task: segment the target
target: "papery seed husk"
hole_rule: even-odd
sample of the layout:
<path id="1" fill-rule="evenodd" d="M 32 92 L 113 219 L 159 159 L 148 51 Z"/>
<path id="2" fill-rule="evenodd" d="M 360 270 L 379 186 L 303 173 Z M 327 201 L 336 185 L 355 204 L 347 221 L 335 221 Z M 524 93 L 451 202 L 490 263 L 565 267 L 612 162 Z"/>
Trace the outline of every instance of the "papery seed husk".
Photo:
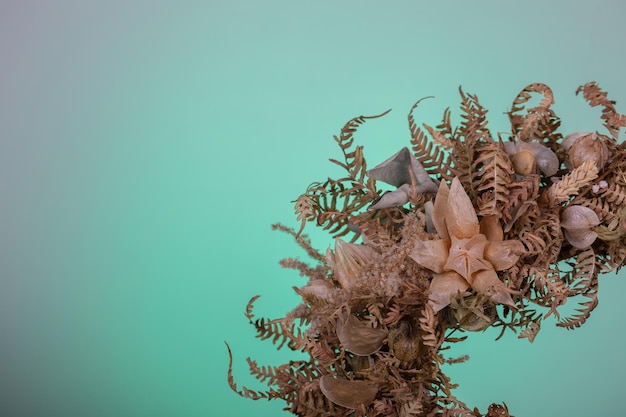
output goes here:
<path id="1" fill-rule="evenodd" d="M 596 239 L 598 234 L 592 229 L 600 223 L 598 215 L 591 208 L 578 205 L 570 205 L 564 209 L 561 215 L 561 226 L 563 229 L 563 233 L 568 242 L 574 247 L 580 249 L 588 248 Z"/>
<path id="2" fill-rule="evenodd" d="M 333 403 L 349 409 L 355 409 L 362 405 L 367 406 L 373 402 L 378 392 L 377 386 L 368 382 L 357 380 L 349 380 L 342 378 L 338 378 L 331 375 L 325 375 L 320 378 L 320 388 L 323 394 Z"/>
<path id="3" fill-rule="evenodd" d="M 561 143 L 561 147 L 566 151 L 579 139 L 585 136 L 590 135 L 593 133 L 591 132 L 575 132 L 565 136 L 565 137 Z"/>
<path id="4" fill-rule="evenodd" d="M 588 207 L 577 205 L 571 205 L 566 207 L 561 214 L 561 227 L 571 231 L 577 229 L 588 229 L 592 227 L 597 226 L 600 222 L 599 218 L 595 211 Z"/>
<path id="5" fill-rule="evenodd" d="M 489 305 L 488 306 L 478 307 L 483 312 L 479 314 L 471 309 L 466 307 L 461 307 L 452 310 L 454 318 L 462 329 L 469 331 L 482 331 L 489 327 L 495 318 L 496 316 L 496 310 L 493 306 Z"/>
<path id="6" fill-rule="evenodd" d="M 583 163 L 588 160 L 594 161 L 598 169 L 602 169 L 608 160 L 610 155 L 606 144 L 594 134 L 590 134 L 582 137 L 575 141 L 568 151 L 568 159 L 572 167 L 575 168 L 579 166 Z"/>
<path id="7" fill-rule="evenodd" d="M 388 338 L 388 344 L 390 349 L 396 358 L 406 362 L 412 361 L 426 352 L 426 347 L 421 340 L 419 326 L 412 319 L 404 318 L 395 326 L 390 330 Z"/>
<path id="8" fill-rule="evenodd" d="M 344 310 L 337 321 L 336 328 L 337 336 L 343 347 L 356 355 L 365 356 L 372 354 L 380 350 L 387 336 L 388 331 L 382 328 L 373 328 L 369 326 L 367 322 L 360 320 L 352 314 Z"/>
<path id="9" fill-rule="evenodd" d="M 563 233 L 567 241 L 574 247 L 578 249 L 584 249 L 590 246 L 595 241 L 598 236 L 597 232 L 589 229 L 571 229 L 573 230 L 564 229 Z"/>

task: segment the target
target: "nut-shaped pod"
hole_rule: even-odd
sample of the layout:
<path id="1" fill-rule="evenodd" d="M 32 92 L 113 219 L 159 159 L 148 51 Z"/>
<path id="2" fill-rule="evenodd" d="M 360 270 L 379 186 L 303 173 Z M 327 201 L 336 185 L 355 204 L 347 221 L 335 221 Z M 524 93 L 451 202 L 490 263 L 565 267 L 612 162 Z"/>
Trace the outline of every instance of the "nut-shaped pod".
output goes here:
<path id="1" fill-rule="evenodd" d="M 530 150 L 523 150 L 518 152 L 517 152 L 511 157 L 511 161 L 513 165 L 515 172 L 521 175 L 530 175 L 535 171 L 536 163 L 535 153 Z"/>
<path id="2" fill-rule="evenodd" d="M 426 348 L 421 339 L 419 325 L 413 320 L 405 317 L 398 322 L 389 332 L 388 341 L 389 348 L 396 358 L 406 362 L 412 361 L 426 352 Z"/>
<path id="3" fill-rule="evenodd" d="M 356 409 L 361 405 L 367 406 L 373 402 L 378 392 L 378 388 L 373 384 L 364 381 L 356 380 L 349 380 L 342 378 L 337 378 L 330 375 L 325 375 L 320 378 L 320 388 L 323 394 L 333 403 L 349 409 Z"/>
<path id="4" fill-rule="evenodd" d="M 578 205 L 572 205 L 565 208 L 561 215 L 561 225 L 565 237 L 570 244 L 576 248 L 581 249 L 586 248 L 594 242 L 598 235 L 594 229 L 600 222 L 596 213 L 590 208 Z"/>
<path id="5" fill-rule="evenodd" d="M 596 133 L 578 132 L 569 135 L 565 138 L 561 146 L 567 153 L 567 157 L 566 164 L 572 169 L 581 165 L 586 161 L 590 160 L 594 162 L 600 171 L 610 158 L 610 152 L 605 142 Z"/>

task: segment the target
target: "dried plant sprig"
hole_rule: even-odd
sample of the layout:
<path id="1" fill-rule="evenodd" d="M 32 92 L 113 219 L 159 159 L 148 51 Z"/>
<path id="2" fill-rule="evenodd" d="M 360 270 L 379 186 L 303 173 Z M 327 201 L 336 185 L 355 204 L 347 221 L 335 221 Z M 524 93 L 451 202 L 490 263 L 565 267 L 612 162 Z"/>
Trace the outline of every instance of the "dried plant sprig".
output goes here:
<path id="1" fill-rule="evenodd" d="M 488 128 L 487 113 L 475 95 L 460 91 L 461 124 L 453 128 L 448 107 L 439 125 L 417 124 L 413 114 L 421 100 L 415 103 L 408 114 L 411 149 L 405 148 L 368 172 L 362 145 L 356 145 L 355 133 L 367 120 L 385 115 L 361 116 L 350 120 L 335 138 L 344 160 L 330 160 L 347 171 L 345 176 L 311 184 L 296 201 L 295 211 L 300 224 L 299 232 L 280 224 L 272 226 L 291 235 L 315 262 L 313 266 L 292 257 L 281 260 L 281 266 L 298 270 L 308 281 L 294 289 L 303 301 L 282 319 L 257 318 L 254 313 L 255 296 L 248 303 L 245 314 L 260 339 L 306 354 L 306 359 L 277 366 L 262 366 L 248 358 L 249 372 L 269 389 L 261 391 L 237 387 L 232 373 L 233 360 L 229 345 L 228 385 L 238 394 L 249 399 L 281 399 L 287 403 L 286 410 L 300 417 L 510 416 L 507 405 L 491 404 L 485 415 L 456 398 L 452 391 L 455 387 L 440 366 L 467 361 L 467 356 L 445 359 L 442 353 L 452 344 L 465 341 L 464 332 L 479 332 L 489 327 L 500 329 L 499 340 L 508 330 L 533 343 L 547 317 L 556 317 L 557 326 L 572 330 L 584 324 L 598 303 L 599 274 L 621 268 L 626 259 L 626 145 L 617 142 L 620 129 L 626 125 L 626 119 L 594 82 L 577 89 L 592 106 L 602 106 L 602 121 L 612 137 L 588 132 L 570 134 L 564 139 L 559 130 L 561 122 L 552 109 L 554 94 L 546 84 L 536 83 L 525 87 L 514 100 L 509 116 L 513 141 L 494 140 Z M 334 249 L 329 248 L 325 255 L 315 250 L 302 232 L 307 222 L 313 222 L 336 237 Z M 579 303 L 574 315 L 562 315 L 561 306 L 569 300 Z M 379 180 L 398 188 L 385 194 L 375 186 Z M 528 104 L 534 94 L 541 98 L 533 108 Z M 352 233 L 350 241 L 338 238 Z"/>
<path id="2" fill-rule="evenodd" d="M 570 172 L 570 173 L 563 177 L 561 181 L 551 186 L 548 192 L 548 197 L 551 203 L 555 204 L 562 203 L 569 200 L 573 196 L 578 194 L 580 189 L 590 184 L 598 175 L 598 169 L 593 161 L 586 161 L 581 165 Z"/>

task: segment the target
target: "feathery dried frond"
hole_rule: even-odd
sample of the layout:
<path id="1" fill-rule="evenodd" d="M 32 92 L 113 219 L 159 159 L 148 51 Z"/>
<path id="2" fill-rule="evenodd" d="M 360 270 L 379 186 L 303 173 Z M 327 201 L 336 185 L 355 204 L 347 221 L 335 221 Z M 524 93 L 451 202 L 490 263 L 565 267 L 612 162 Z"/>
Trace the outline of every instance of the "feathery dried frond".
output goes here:
<path id="1" fill-rule="evenodd" d="M 478 193 L 482 193 L 478 210 L 478 215 L 495 215 L 502 218 L 502 209 L 509 204 L 510 187 L 514 179 L 514 171 L 510 160 L 501 143 L 492 141 L 481 145 L 479 152 L 479 156 L 475 159 L 473 169 L 475 173 L 473 187 Z"/>
<path id="2" fill-rule="evenodd" d="M 613 138 L 617 139 L 621 127 L 626 127 L 626 116 L 618 113 L 615 108 L 615 101 L 609 100 L 607 93 L 601 90 L 597 83 L 593 82 L 590 82 L 581 86 L 576 90 L 576 94 L 582 92 L 585 99 L 592 107 L 602 106 L 602 113 L 601 118 L 603 119 L 605 128 L 607 129 Z"/>

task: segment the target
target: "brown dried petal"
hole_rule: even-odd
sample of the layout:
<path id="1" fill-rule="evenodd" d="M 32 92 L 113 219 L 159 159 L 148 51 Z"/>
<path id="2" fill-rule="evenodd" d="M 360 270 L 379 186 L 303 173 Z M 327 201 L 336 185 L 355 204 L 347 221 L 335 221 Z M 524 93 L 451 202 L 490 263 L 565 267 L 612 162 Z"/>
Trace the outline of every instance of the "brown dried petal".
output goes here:
<path id="1" fill-rule="evenodd" d="M 434 272 L 439 273 L 443 272 L 443 267 L 448 257 L 449 247 L 449 240 L 439 239 L 437 240 L 417 241 L 412 252 L 409 256 L 420 265 Z"/>
<path id="2" fill-rule="evenodd" d="M 474 274 L 474 279 L 472 283 L 472 288 L 478 292 L 483 294 L 490 295 L 493 302 L 507 305 L 513 308 L 516 308 L 510 294 L 506 290 L 504 283 L 499 278 L 496 272 L 492 269 L 490 270 L 486 270 L 480 271 Z"/>
<path id="3" fill-rule="evenodd" d="M 362 405 L 367 406 L 373 402 L 378 392 L 377 386 L 368 382 L 356 380 L 349 380 L 341 378 L 336 378 L 331 375 L 325 375 L 320 378 L 320 388 L 323 394 L 333 403 L 349 409 L 355 409 Z"/>
<path id="4" fill-rule="evenodd" d="M 451 301 L 451 297 L 455 295 L 459 292 L 465 292 L 469 287 L 469 283 L 464 278 L 454 271 L 449 271 L 436 275 L 431 282 L 430 287 L 430 303 L 435 313 L 449 305 Z"/>
<path id="5" fill-rule="evenodd" d="M 492 241 L 502 241 L 504 236 L 502 227 L 499 220 L 498 216 L 494 215 L 486 215 L 481 219 L 480 224 L 480 233 L 486 236 L 487 240 Z"/>
<path id="6" fill-rule="evenodd" d="M 470 238 L 479 233 L 479 222 L 475 210 L 471 201 L 457 176 L 452 181 L 448 197 L 448 206 L 445 215 L 445 220 L 450 234 L 459 238 Z"/>
<path id="7" fill-rule="evenodd" d="M 384 328 L 373 328 L 369 326 L 367 322 L 362 321 L 347 311 L 345 309 L 337 322 L 336 331 L 339 340 L 345 349 L 357 355 L 366 356 L 375 353 L 381 348 L 388 333 Z"/>
<path id="8" fill-rule="evenodd" d="M 443 239 L 449 239 L 449 235 L 448 233 L 445 219 L 448 205 L 449 189 L 445 181 L 441 181 L 435 199 L 432 212 L 432 222 L 439 236 Z"/>
<path id="9" fill-rule="evenodd" d="M 444 270 L 451 271 L 455 271 L 470 283 L 471 277 L 474 272 L 485 269 L 492 269 L 492 267 L 484 258 L 485 248 L 488 242 L 485 236 L 481 234 L 477 234 L 469 239 L 457 239 L 453 235 L 448 258 L 444 266 Z"/>
<path id="10" fill-rule="evenodd" d="M 512 267 L 518 260 L 520 255 L 524 250 L 523 244 L 517 240 L 505 240 L 507 241 L 493 242 L 489 242 L 485 251 L 485 259 L 491 263 L 496 271 L 501 271 Z"/>

